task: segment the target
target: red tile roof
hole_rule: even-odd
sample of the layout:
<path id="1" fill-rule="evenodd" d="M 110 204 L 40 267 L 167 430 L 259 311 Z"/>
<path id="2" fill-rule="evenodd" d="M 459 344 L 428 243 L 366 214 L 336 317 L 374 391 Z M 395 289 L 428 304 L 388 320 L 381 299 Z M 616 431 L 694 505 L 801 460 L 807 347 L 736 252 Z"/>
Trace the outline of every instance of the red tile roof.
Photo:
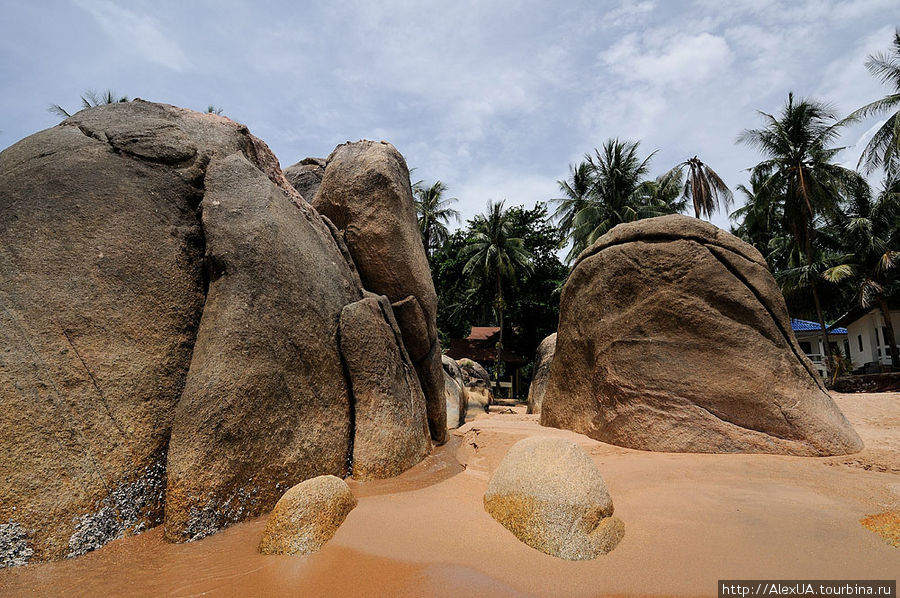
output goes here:
<path id="1" fill-rule="evenodd" d="M 469 335 L 466 340 L 475 341 L 483 341 L 492 340 L 492 337 L 499 334 L 500 328 L 498 327 L 479 327 L 473 326 Z"/>
<path id="2" fill-rule="evenodd" d="M 473 327 L 470 336 L 465 339 L 450 339 L 450 345 L 447 349 L 447 354 L 454 359 L 469 358 L 483 365 L 493 363 L 496 356 L 496 344 L 499 327 Z M 501 357 L 504 362 L 513 365 L 524 365 L 527 361 L 506 349 L 501 349 Z"/>

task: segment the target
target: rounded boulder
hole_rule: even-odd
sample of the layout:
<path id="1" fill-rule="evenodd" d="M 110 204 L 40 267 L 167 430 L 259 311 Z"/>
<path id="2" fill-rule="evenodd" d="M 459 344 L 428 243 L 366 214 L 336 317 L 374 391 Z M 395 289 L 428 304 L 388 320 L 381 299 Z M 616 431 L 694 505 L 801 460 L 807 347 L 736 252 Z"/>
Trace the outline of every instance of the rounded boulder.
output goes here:
<path id="1" fill-rule="evenodd" d="M 589 560 L 612 551 L 624 535 L 624 523 L 612 516 L 614 507 L 605 483 L 595 464 L 580 446 L 568 439 L 541 437 L 520 440 L 510 449 L 491 479 L 484 497 L 485 510 L 524 543 L 546 554 L 569 560 Z"/>
<path id="2" fill-rule="evenodd" d="M 352 509 L 357 505 L 357 501 L 344 481 L 336 476 L 324 475 L 307 480 L 291 488 L 282 496 L 269 516 L 259 547 L 259 552 L 263 554 L 279 554 L 302 555 L 318 552 L 334 535 Z"/>

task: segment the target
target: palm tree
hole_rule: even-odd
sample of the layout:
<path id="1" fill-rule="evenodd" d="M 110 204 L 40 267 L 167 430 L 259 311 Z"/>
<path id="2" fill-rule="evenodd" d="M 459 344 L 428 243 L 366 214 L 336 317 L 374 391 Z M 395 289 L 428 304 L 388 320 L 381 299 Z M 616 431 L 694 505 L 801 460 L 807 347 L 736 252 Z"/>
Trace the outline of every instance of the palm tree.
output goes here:
<path id="1" fill-rule="evenodd" d="M 567 238 L 573 234 L 575 215 L 588 205 L 594 184 L 593 171 L 590 162 L 584 161 L 576 165 L 569 165 L 570 174 L 568 179 L 557 181 L 563 197 L 553 200 L 557 205 L 554 215 L 561 234 Z"/>
<path id="2" fill-rule="evenodd" d="M 753 246 L 767 259 L 771 270 L 776 271 L 783 269 L 784 265 L 778 260 L 779 253 L 774 251 L 773 241 L 783 232 L 780 228 L 782 224 L 781 204 L 777 197 L 763 188 L 763 182 L 760 178 L 760 172 L 751 172 L 750 181 L 750 188 L 742 184 L 737 186 L 737 190 L 744 196 L 744 204 L 729 215 L 730 220 L 736 224 L 732 229 L 732 233 Z"/>
<path id="3" fill-rule="evenodd" d="M 827 280 L 837 283 L 844 281 L 849 282 L 854 294 L 854 302 L 865 309 L 878 306 L 885 324 L 885 342 L 889 348 L 893 370 L 900 369 L 900 355 L 888 305 L 888 298 L 897 291 L 897 276 L 900 264 L 900 205 L 900 180 L 886 179 L 883 190 L 873 202 L 871 191 L 865 182 L 851 198 L 838 223 L 844 245 L 849 254 L 844 262 L 826 270 L 822 276 Z"/>
<path id="4" fill-rule="evenodd" d="M 677 174 L 681 178 L 686 169 L 688 174 L 684 179 L 682 191 L 682 196 L 685 200 L 690 199 L 692 202 L 696 218 L 704 217 L 708 219 L 719 209 L 728 209 L 733 201 L 733 194 L 718 174 L 696 156 L 678 164 L 666 174 Z"/>
<path id="5" fill-rule="evenodd" d="M 81 96 L 82 108 L 85 109 L 107 104 L 122 103 L 130 101 L 127 96 L 123 96 L 116 98 L 116 93 L 108 89 L 104 94 L 97 94 L 94 90 L 89 90 Z M 65 118 L 71 117 L 73 115 L 58 104 L 52 104 L 47 108 L 50 112 Z"/>
<path id="6" fill-rule="evenodd" d="M 460 253 L 467 260 L 463 269 L 463 273 L 472 277 L 473 286 L 477 287 L 494 286 L 494 307 L 500 328 L 495 369 L 495 380 L 499 382 L 501 349 L 503 348 L 505 300 L 504 295 L 504 286 L 515 288 L 519 276 L 530 274 L 533 270 L 533 256 L 524 248 L 523 239 L 510 237 L 512 225 L 508 211 L 504 207 L 504 201 L 496 203 L 488 201 L 486 213 L 476 216 L 472 222 L 474 231 L 467 246 Z"/>
<path id="7" fill-rule="evenodd" d="M 448 188 L 439 180 L 427 188 L 420 180 L 413 187 L 418 222 L 424 248 L 427 256 L 430 261 L 434 251 L 445 242 L 449 234 L 446 224 L 452 219 L 459 220 L 459 212 L 447 206 L 459 200 L 455 198 L 444 198 L 443 195 Z"/>
<path id="8" fill-rule="evenodd" d="M 900 29 L 896 29 L 890 52 L 880 53 L 868 56 L 865 65 L 868 71 L 884 83 L 893 87 L 893 91 L 884 97 L 868 104 L 849 115 L 847 120 L 856 120 L 890 112 L 900 106 Z M 892 113 L 876 132 L 865 148 L 859 160 L 859 166 L 864 166 L 867 174 L 882 166 L 886 174 L 897 170 L 900 157 L 900 108 Z"/>
<path id="9" fill-rule="evenodd" d="M 839 134 L 839 129 L 848 121 L 838 121 L 830 107 L 817 101 L 804 99 L 795 102 L 792 92 L 779 117 L 760 112 L 767 124 L 762 128 L 746 130 L 739 135 L 738 142 L 757 148 L 766 158 L 751 170 L 760 180 L 760 191 L 778 198 L 781 212 L 781 228 L 789 233 L 797 248 L 805 258 L 807 267 L 813 269 L 815 254 L 814 249 L 815 221 L 818 216 L 832 216 L 837 213 L 842 197 L 860 178 L 857 173 L 832 162 L 842 148 L 829 147 Z M 821 330 L 822 340 L 826 355 L 827 367 L 830 367 L 831 351 L 827 339 L 827 331 L 815 279 L 810 279 L 810 289 Z"/>
<path id="10" fill-rule="evenodd" d="M 554 216 L 572 243 L 572 248 L 566 259 L 570 264 L 581 252 L 616 225 L 640 219 L 672 213 L 672 206 L 661 199 L 665 195 L 656 192 L 664 186 L 657 181 L 648 181 L 649 163 L 655 152 L 642 160 L 638 156 L 639 142 L 623 141 L 608 139 L 600 150 L 595 149 L 593 155 L 585 154 L 585 161 L 571 169 L 571 181 L 558 181 L 565 197 L 551 200 L 557 205 Z"/>

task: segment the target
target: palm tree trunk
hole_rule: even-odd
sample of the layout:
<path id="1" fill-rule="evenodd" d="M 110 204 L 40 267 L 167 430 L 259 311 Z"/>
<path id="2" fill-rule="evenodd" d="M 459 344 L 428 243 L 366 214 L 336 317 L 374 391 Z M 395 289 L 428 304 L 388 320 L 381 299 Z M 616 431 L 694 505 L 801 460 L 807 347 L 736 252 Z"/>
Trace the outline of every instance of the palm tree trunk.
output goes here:
<path id="1" fill-rule="evenodd" d="M 883 320 L 885 324 L 885 342 L 889 348 L 891 359 L 891 369 L 896 370 L 900 369 L 900 355 L 898 355 L 898 347 L 896 343 L 896 338 L 890 315 L 890 311 L 885 296 L 880 297 L 879 305 Z"/>
<path id="2" fill-rule="evenodd" d="M 814 302 L 821 331 L 821 340 L 823 344 L 824 356 L 824 362 L 827 378 L 832 369 L 832 355 L 830 345 L 828 341 L 827 328 L 824 319 L 819 298 L 817 289 L 814 281 L 811 281 L 811 286 Z"/>
<path id="3" fill-rule="evenodd" d="M 821 333 L 821 341 L 823 345 L 824 357 L 824 363 L 827 379 L 832 369 L 832 357 L 830 345 L 828 339 L 827 328 L 825 323 L 817 288 L 815 278 L 811 276 L 810 281 L 810 285 Z M 812 231 L 810 226 L 806 234 L 805 245 L 807 262 L 811 272 L 813 267 L 812 246 Z"/>
<path id="4" fill-rule="evenodd" d="M 494 371 L 495 375 L 495 389 L 499 395 L 499 381 L 501 358 L 501 352 L 503 345 L 504 317 L 504 310 L 502 294 L 502 285 L 499 271 L 496 278 L 497 307 L 499 324 L 499 336 L 496 350 Z"/>

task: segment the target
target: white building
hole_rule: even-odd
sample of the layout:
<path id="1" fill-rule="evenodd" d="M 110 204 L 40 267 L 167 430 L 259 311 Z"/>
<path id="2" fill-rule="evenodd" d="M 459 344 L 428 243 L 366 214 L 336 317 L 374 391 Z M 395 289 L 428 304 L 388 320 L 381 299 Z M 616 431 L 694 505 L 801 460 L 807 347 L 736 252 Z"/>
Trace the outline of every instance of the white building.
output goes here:
<path id="1" fill-rule="evenodd" d="M 791 318 L 791 327 L 800 346 L 803 351 L 813 364 L 822 377 L 826 376 L 824 356 L 825 351 L 821 339 L 821 328 L 819 323 L 795 318 Z M 848 347 L 848 332 L 846 328 L 833 326 L 828 329 L 829 343 L 833 352 L 839 350 L 843 355 L 847 355 Z"/>
<path id="2" fill-rule="evenodd" d="M 886 338 L 886 326 L 880 309 L 876 307 L 866 310 L 860 308 L 849 312 L 841 317 L 834 325 L 846 326 L 849 341 L 850 355 L 854 370 L 864 370 L 868 372 L 879 371 L 882 366 L 891 366 L 890 350 Z M 900 304 L 891 303 L 889 313 L 895 335 L 900 334 Z"/>

